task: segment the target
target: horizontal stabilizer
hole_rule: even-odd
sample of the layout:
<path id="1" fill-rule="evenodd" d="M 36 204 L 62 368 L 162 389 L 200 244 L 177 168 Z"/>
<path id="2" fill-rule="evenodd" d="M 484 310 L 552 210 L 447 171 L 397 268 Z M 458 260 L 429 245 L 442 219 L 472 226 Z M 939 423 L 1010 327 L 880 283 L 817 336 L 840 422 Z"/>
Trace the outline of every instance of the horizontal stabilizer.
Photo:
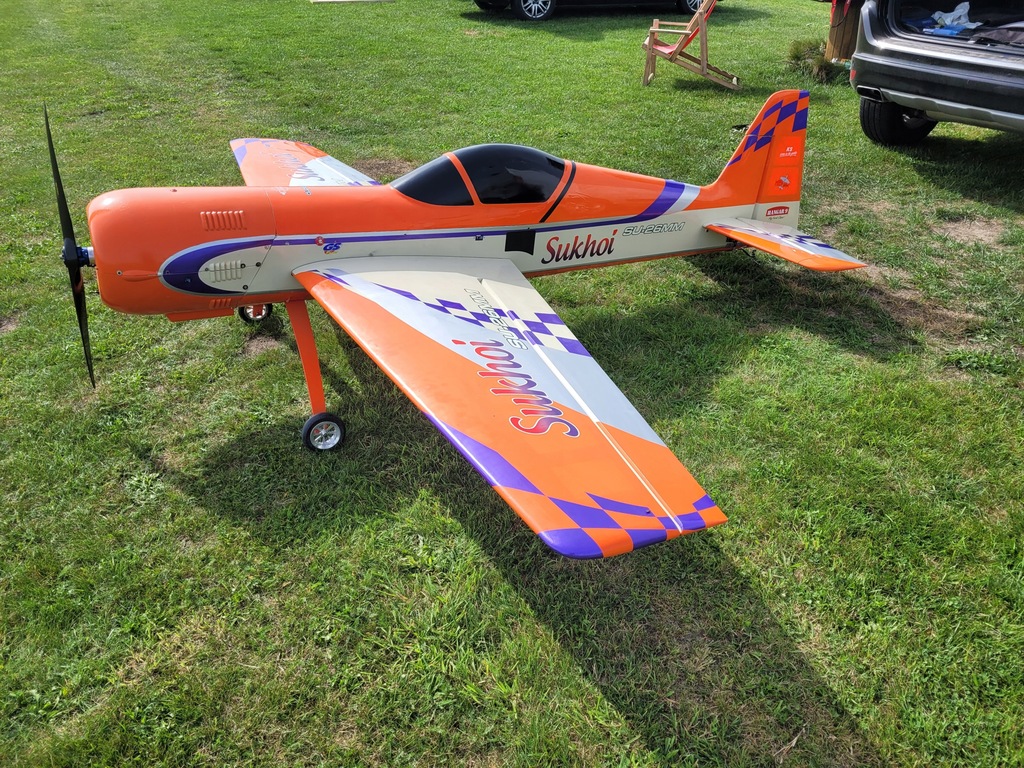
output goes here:
<path id="1" fill-rule="evenodd" d="M 378 184 L 375 180 L 309 144 L 279 139 L 245 138 L 232 140 L 231 145 L 243 177 L 248 186 L 301 186 L 305 187 L 322 186 L 369 186 Z"/>
<path id="2" fill-rule="evenodd" d="M 816 271 L 838 271 L 866 267 L 864 263 L 833 247 L 791 227 L 777 223 L 741 218 L 728 218 L 704 225 L 706 229 L 719 233 L 730 239 Z"/>

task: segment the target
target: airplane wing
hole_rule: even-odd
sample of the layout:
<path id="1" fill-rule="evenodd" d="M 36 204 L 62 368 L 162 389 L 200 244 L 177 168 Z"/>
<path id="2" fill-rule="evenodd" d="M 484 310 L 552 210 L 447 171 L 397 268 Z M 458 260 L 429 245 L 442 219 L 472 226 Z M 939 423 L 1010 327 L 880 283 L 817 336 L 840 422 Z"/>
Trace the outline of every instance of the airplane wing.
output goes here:
<path id="1" fill-rule="evenodd" d="M 231 140 L 231 146 L 246 184 L 252 186 L 365 186 L 379 184 L 375 180 L 306 143 L 275 139 L 253 138 Z"/>
<path id="2" fill-rule="evenodd" d="M 371 257 L 320 261 L 294 270 L 295 277 L 457 448 L 546 544 L 561 554 L 578 558 L 608 557 L 724 522 L 725 516 L 511 261 L 504 259 Z"/>
<path id="3" fill-rule="evenodd" d="M 731 239 L 816 271 L 836 271 L 859 268 L 868 266 L 849 255 L 791 227 L 771 222 L 742 218 L 728 218 L 703 225 L 707 229 L 721 234 Z"/>

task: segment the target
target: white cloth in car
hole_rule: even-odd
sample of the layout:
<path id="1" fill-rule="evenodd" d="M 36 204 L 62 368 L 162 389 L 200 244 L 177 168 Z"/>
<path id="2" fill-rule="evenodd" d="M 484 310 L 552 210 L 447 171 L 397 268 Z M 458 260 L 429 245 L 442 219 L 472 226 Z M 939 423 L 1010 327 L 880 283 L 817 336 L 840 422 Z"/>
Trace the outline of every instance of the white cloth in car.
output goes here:
<path id="1" fill-rule="evenodd" d="M 981 25 L 981 22 L 971 22 L 969 18 L 970 6 L 970 2 L 961 2 L 953 11 L 948 13 L 938 12 L 934 13 L 932 17 L 940 27 L 956 27 L 973 29 Z"/>

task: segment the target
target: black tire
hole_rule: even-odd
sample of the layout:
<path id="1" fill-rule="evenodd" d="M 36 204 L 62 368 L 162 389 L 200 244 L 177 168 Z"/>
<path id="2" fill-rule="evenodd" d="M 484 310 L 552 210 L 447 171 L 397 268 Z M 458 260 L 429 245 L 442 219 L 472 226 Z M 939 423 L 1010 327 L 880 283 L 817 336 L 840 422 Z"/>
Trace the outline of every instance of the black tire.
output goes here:
<path id="1" fill-rule="evenodd" d="M 544 21 L 551 17 L 555 9 L 556 4 L 556 0 L 511 0 L 511 7 L 513 14 L 521 20 L 530 21 Z"/>
<path id="2" fill-rule="evenodd" d="M 508 0 L 503 2 L 499 1 L 485 0 L 474 0 L 475 4 L 482 10 L 489 11 L 497 11 L 505 9 L 509 5 Z"/>
<path id="3" fill-rule="evenodd" d="M 696 13 L 701 5 L 702 0 L 677 0 L 677 8 L 681 11 L 687 10 L 691 13 Z M 827 2 L 828 0 L 822 0 Z"/>
<path id="4" fill-rule="evenodd" d="M 327 451 L 334 450 L 340 447 L 344 441 L 346 432 L 345 424 L 336 415 L 329 413 L 320 413 L 309 418 L 305 423 L 302 429 L 302 440 L 305 447 L 315 451 Z"/>
<path id="5" fill-rule="evenodd" d="M 877 143 L 889 146 L 907 146 L 919 143 L 933 130 L 937 122 L 891 102 L 880 102 L 862 96 L 860 100 L 860 119 L 862 130 L 868 138 Z"/>
<path id="6" fill-rule="evenodd" d="M 238 307 L 237 312 L 240 319 L 247 324 L 254 325 L 262 322 L 268 319 L 271 315 L 273 311 L 273 304 L 253 304 Z"/>

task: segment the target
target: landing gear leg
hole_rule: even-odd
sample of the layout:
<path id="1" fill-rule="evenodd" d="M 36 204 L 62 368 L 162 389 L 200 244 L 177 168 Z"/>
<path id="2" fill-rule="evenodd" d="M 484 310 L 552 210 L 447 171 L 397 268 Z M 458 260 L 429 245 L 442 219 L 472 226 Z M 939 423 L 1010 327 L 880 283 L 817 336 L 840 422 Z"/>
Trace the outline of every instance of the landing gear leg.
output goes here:
<path id="1" fill-rule="evenodd" d="M 302 431 L 303 442 L 306 447 L 320 451 L 333 450 L 341 445 L 345 436 L 345 425 L 336 415 L 326 412 L 326 402 L 322 374 L 320 370 L 318 354 L 305 300 L 291 300 L 284 303 L 291 323 L 299 352 L 313 415 L 305 424 Z"/>

